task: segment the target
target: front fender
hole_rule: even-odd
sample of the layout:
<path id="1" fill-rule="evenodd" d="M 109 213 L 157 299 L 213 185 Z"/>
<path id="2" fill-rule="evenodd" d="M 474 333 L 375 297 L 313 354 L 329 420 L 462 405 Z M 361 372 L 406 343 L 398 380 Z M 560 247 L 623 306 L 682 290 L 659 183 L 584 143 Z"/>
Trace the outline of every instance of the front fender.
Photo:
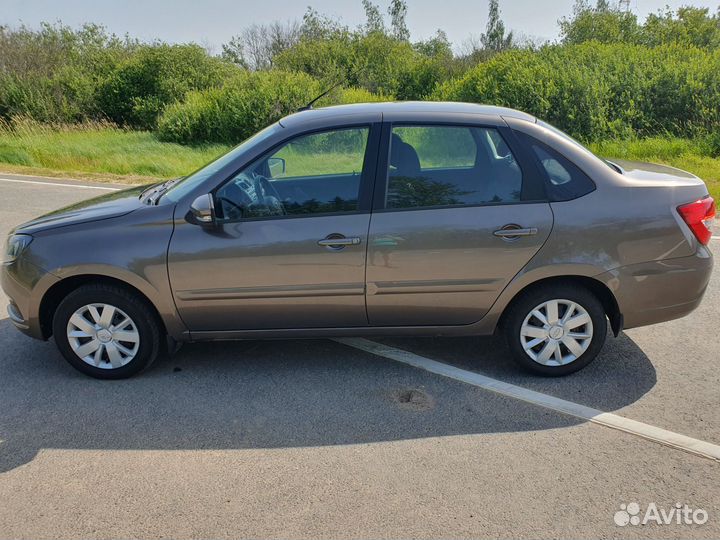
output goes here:
<path id="1" fill-rule="evenodd" d="M 38 282 L 33 293 L 32 306 L 38 311 L 41 304 L 42 299 L 53 286 L 60 285 L 67 279 L 76 278 L 98 279 L 107 278 L 113 279 L 123 283 L 137 290 L 149 300 L 156 309 L 164 324 L 168 334 L 176 340 L 180 340 L 187 330 L 176 310 L 169 287 L 165 265 L 160 265 L 145 267 L 144 274 L 145 279 L 139 275 L 125 268 L 103 264 L 86 264 L 81 266 L 58 268 L 53 269 Z M 34 316 L 39 318 L 39 313 L 35 312 Z"/>

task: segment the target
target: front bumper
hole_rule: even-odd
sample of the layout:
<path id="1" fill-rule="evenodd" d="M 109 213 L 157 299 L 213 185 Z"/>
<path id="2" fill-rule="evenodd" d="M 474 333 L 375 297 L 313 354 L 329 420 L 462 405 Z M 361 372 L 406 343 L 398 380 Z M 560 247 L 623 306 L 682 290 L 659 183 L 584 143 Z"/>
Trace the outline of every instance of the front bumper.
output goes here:
<path id="1" fill-rule="evenodd" d="M 0 267 L 0 285 L 10 301 L 7 307 L 9 319 L 20 331 L 34 338 L 45 339 L 41 325 L 40 316 L 40 305 L 44 292 L 59 279 L 30 262 L 21 257 L 10 263 L 3 263 Z"/>
<path id="2" fill-rule="evenodd" d="M 23 331 L 29 331 L 29 326 L 24 319 L 22 314 L 17 306 L 12 301 L 8 304 L 7 311 L 8 315 L 12 323 L 19 329 Z"/>

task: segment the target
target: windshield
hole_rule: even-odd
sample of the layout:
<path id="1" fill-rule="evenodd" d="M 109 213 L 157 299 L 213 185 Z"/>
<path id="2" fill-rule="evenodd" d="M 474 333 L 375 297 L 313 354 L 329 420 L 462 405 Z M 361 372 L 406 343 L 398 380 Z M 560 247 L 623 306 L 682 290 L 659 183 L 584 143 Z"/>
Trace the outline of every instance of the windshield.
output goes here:
<path id="1" fill-rule="evenodd" d="M 163 196 L 172 201 L 177 202 L 183 197 L 193 190 L 204 181 L 244 152 L 256 144 L 262 141 L 282 128 L 277 122 L 267 127 L 241 143 L 225 154 L 222 155 L 217 158 L 186 177 L 172 186 Z"/>

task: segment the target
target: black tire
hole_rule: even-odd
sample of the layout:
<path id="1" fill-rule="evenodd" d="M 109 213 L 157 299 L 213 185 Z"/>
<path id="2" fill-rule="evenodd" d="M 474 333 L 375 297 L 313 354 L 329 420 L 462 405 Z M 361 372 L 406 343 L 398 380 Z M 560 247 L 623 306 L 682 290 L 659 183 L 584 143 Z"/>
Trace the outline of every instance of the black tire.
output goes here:
<path id="1" fill-rule="evenodd" d="M 554 283 L 533 288 L 514 300 L 505 315 L 503 322 L 503 330 L 510 351 L 515 362 L 524 369 L 534 373 L 546 376 L 561 376 L 573 373 L 585 367 L 595 359 L 603 347 L 607 332 L 607 321 L 603 305 L 593 293 L 581 286 L 556 284 Z M 554 300 L 565 300 L 575 303 L 586 311 L 592 323 L 592 336 L 586 349 L 577 358 L 562 365 L 546 365 L 535 360 L 525 351 L 521 338 L 521 329 L 526 319 L 534 309 L 544 303 Z M 571 352 L 565 345 L 561 345 L 560 357 L 565 354 L 569 356 Z M 534 351 L 538 357 L 546 343 L 539 343 Z M 587 331 L 587 327 L 580 327 L 580 332 Z"/>
<path id="2" fill-rule="evenodd" d="M 134 293 L 121 287 L 99 283 L 84 285 L 68 294 L 58 307 L 53 318 L 53 334 L 57 347 L 68 362 L 75 368 L 85 374 L 98 379 L 121 379 L 130 377 L 149 367 L 159 354 L 162 346 L 162 336 L 161 325 L 153 309 L 145 299 Z M 119 309 L 131 318 L 139 335 L 139 342 L 134 357 L 121 367 L 105 369 L 93 366 L 86 362 L 75 353 L 69 341 L 67 333 L 68 323 L 75 312 L 85 306 L 98 303 L 107 304 Z"/>

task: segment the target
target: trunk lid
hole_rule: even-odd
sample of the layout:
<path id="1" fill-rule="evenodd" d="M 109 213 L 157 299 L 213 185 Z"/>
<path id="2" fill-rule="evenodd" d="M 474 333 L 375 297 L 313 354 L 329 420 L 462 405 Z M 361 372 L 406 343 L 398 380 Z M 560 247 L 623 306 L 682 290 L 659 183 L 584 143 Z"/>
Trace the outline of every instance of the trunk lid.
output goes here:
<path id="1" fill-rule="evenodd" d="M 616 165 L 621 169 L 624 176 L 633 180 L 644 181 L 659 185 L 704 185 L 704 182 L 696 176 L 686 171 L 666 165 L 626 160 L 608 160 L 612 163 Z"/>

